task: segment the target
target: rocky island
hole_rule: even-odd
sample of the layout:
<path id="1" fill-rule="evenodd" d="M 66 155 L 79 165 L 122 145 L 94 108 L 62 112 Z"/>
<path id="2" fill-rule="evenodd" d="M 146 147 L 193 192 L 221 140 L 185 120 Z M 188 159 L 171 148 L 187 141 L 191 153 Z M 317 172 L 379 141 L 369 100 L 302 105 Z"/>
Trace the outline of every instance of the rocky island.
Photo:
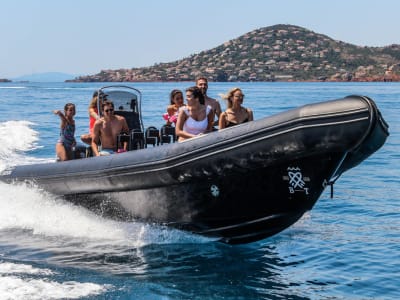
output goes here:
<path id="1" fill-rule="evenodd" d="M 78 77 L 67 82 L 130 82 L 175 81 L 193 81 L 198 75 L 206 75 L 210 81 L 361 81 L 400 81 L 400 45 L 396 44 L 383 47 L 373 47 L 359 46 L 343 42 L 298 26 L 280 24 L 255 30 L 228 41 L 219 46 L 173 62 L 156 64 L 148 67 L 111 70 L 102 70 L 99 74 Z"/>

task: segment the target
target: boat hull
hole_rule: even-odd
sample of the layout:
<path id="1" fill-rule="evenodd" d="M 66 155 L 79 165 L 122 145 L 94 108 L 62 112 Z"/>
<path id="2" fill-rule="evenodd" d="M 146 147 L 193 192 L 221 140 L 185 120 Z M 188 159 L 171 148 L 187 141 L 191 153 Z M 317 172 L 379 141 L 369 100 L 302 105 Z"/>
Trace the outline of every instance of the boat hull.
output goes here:
<path id="1" fill-rule="evenodd" d="M 176 183 L 157 187 L 151 187 L 144 189 L 113 192 L 106 192 L 82 195 L 69 195 L 68 200 L 88 208 L 103 216 L 121 220 L 141 220 L 159 223 L 181 229 L 219 239 L 228 243 L 243 243 L 258 240 L 276 234 L 294 223 L 307 211 L 311 209 L 326 186 L 335 169 L 343 159 L 341 154 L 334 153 L 330 155 L 307 157 L 278 164 L 270 164 L 255 170 L 240 166 L 240 171 L 236 169 L 213 173 L 203 170 L 197 173 L 189 170 L 175 171 Z M 179 181 L 179 177 L 190 176 L 190 180 Z M 315 165 L 319 166 L 316 171 Z"/>
<path id="2" fill-rule="evenodd" d="M 358 164 L 382 146 L 388 135 L 387 125 L 383 120 L 372 100 L 365 97 L 352 96 L 347 98 L 309 105 L 273 116 L 216 132 L 179 143 L 138 150 L 112 156 L 91 158 L 67 162 L 29 166 L 20 166 L 2 176 L 0 180 L 11 181 L 29 180 L 46 190 L 92 210 L 101 215 L 118 219 L 154 222 L 216 238 L 227 243 L 244 243 L 259 240 L 278 233 L 296 222 L 304 213 L 312 208 L 327 185 L 347 170 Z"/>

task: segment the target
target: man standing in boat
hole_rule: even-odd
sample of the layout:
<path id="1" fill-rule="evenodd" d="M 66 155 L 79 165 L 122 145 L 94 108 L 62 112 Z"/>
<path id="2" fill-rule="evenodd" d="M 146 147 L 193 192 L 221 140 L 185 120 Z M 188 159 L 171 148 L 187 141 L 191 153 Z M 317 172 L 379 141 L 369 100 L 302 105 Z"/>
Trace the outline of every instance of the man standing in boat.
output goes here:
<path id="1" fill-rule="evenodd" d="M 205 77 L 201 76 L 196 79 L 196 86 L 200 89 L 204 96 L 206 106 L 210 106 L 214 113 L 217 119 L 214 121 L 213 126 L 218 126 L 219 122 L 219 118 L 221 113 L 221 108 L 220 104 L 216 99 L 212 98 L 207 95 L 208 85 L 208 79 Z"/>
<path id="2" fill-rule="evenodd" d="M 114 105 L 112 101 L 108 100 L 102 103 L 102 107 L 103 117 L 96 121 L 94 125 L 93 132 L 93 136 L 91 145 L 93 152 L 93 156 L 106 155 L 116 153 L 119 149 L 118 150 L 117 139 L 118 135 L 122 133 L 129 133 L 129 128 L 126 121 L 124 117 L 116 115 L 114 115 Z M 127 145 L 125 142 L 122 149 L 125 151 L 127 150 Z M 99 151 L 99 147 L 101 144 L 101 151 Z"/>

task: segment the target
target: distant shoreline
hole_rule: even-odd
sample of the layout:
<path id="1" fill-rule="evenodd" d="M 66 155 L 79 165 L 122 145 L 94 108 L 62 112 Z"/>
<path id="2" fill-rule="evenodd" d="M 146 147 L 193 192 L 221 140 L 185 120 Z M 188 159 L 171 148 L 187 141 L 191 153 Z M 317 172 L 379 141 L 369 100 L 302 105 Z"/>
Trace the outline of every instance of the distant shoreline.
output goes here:
<path id="1" fill-rule="evenodd" d="M 228 83 L 256 82 L 260 82 L 264 83 L 269 82 L 300 82 L 298 83 L 305 82 L 400 82 L 400 79 L 368 79 L 358 80 L 360 79 L 354 80 L 284 80 L 252 81 L 217 81 L 209 80 L 209 82 Z M 180 80 L 160 81 L 154 80 L 150 81 L 142 80 L 144 81 L 137 80 L 139 81 L 91 81 L 71 80 L 66 80 L 65 83 L 100 83 L 104 82 L 123 83 L 157 83 L 180 82 L 193 82 L 196 80 Z"/>
<path id="2" fill-rule="evenodd" d="M 262 83 L 271 82 L 284 82 L 288 83 L 291 82 L 295 83 L 318 82 L 330 82 L 335 83 L 341 82 L 345 83 L 346 82 L 351 83 L 360 82 L 400 82 L 400 80 L 396 79 L 367 79 L 363 80 L 291 80 L 257 81 L 211 81 L 209 82 L 228 83 L 258 82 Z M 196 80 L 174 81 L 117 81 L 88 81 L 76 80 L 54 81 L 31 81 L 25 80 L 19 81 L 15 81 L 7 79 L 0 79 L 0 83 L 46 83 L 44 82 L 53 83 L 104 83 L 108 82 L 117 83 L 157 83 L 180 82 L 193 82 Z"/>

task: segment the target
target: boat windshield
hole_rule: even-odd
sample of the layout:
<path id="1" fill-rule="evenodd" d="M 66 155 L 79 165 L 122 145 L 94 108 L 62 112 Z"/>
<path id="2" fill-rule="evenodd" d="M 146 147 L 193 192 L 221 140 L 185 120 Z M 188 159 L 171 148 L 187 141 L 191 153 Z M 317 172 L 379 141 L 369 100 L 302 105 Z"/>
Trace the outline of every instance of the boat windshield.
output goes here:
<path id="1" fill-rule="evenodd" d="M 100 105 L 100 101 L 108 100 L 113 102 L 114 106 L 115 114 L 117 114 L 125 117 L 131 130 L 136 129 L 143 131 L 143 125 L 141 115 L 141 95 L 140 91 L 134 88 L 129 87 L 125 86 L 110 86 L 99 89 L 98 94 L 100 95 L 98 104 L 99 112 L 101 112 Z"/>

